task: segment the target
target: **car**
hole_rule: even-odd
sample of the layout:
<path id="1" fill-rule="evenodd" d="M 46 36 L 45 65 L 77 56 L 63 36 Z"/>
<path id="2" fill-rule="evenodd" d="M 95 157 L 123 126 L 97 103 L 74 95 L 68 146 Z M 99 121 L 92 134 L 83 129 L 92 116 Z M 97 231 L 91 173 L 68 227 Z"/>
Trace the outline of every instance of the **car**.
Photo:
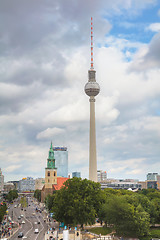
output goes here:
<path id="1" fill-rule="evenodd" d="M 23 219 L 22 224 L 25 224 L 25 221 Z"/>
<path id="2" fill-rule="evenodd" d="M 21 214 L 22 215 L 20 215 L 22 219 L 23 217 L 25 216 Z"/>
<path id="3" fill-rule="evenodd" d="M 19 216 L 18 218 L 20 221 L 21 217 L 21 216 Z"/>
<path id="4" fill-rule="evenodd" d="M 40 221 L 38 221 L 38 224 L 40 224 Z"/>
<path id="5" fill-rule="evenodd" d="M 39 231 L 40 230 L 36 229 L 34 231 L 35 234 L 39 233 Z"/>
<path id="6" fill-rule="evenodd" d="M 18 238 L 22 238 L 23 236 L 23 232 L 19 232 L 18 237 Z"/>
<path id="7" fill-rule="evenodd" d="M 34 222 L 34 224 L 37 224 L 37 222 Z"/>

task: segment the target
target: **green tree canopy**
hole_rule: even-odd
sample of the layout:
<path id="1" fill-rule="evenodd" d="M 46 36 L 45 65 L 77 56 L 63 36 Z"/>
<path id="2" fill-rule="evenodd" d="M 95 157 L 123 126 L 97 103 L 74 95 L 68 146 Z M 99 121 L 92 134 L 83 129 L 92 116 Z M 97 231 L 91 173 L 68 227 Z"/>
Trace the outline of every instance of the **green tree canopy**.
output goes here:
<path id="1" fill-rule="evenodd" d="M 136 206 L 127 202 L 125 196 L 114 196 L 112 195 L 107 199 L 105 205 L 104 203 L 101 209 L 101 216 L 106 224 L 110 224 L 114 225 L 115 229 L 118 234 L 123 234 L 127 236 L 140 236 L 147 235 L 149 230 L 149 215 L 148 213 L 144 211 L 143 207 L 139 204 Z"/>
<path id="2" fill-rule="evenodd" d="M 93 224 L 97 215 L 98 210 L 99 210 L 101 205 L 104 200 L 104 195 L 102 191 L 99 183 L 96 183 L 86 179 L 83 180 L 79 178 L 74 178 L 67 180 L 64 185 L 65 185 L 61 190 L 57 191 L 54 198 L 52 210 L 55 214 L 55 218 L 60 222 L 64 222 L 66 224 L 74 225 L 81 224 L 83 227 L 83 224 Z"/>
<path id="3" fill-rule="evenodd" d="M 37 189 L 34 191 L 34 196 L 40 203 L 41 199 L 41 190 Z"/>
<path id="4" fill-rule="evenodd" d="M 6 199 L 10 202 L 17 198 L 18 198 L 18 191 L 14 189 L 15 190 L 10 190 L 8 194 L 6 195 Z"/>

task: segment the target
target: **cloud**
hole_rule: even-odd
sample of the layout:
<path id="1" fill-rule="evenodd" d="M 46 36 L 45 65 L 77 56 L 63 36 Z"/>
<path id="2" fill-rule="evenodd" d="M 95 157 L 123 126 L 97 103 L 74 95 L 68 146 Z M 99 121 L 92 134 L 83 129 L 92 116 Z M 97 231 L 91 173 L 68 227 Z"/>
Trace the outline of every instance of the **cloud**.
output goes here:
<path id="1" fill-rule="evenodd" d="M 160 30 L 160 23 L 153 23 L 149 25 L 147 29 L 148 30 L 150 30 L 154 32 L 159 32 Z"/>
<path id="2" fill-rule="evenodd" d="M 47 129 L 39 133 L 38 132 L 37 139 L 49 139 L 47 140 L 51 139 L 55 138 L 53 137 L 60 134 L 64 134 L 65 132 L 65 130 L 64 129 L 56 128 L 47 128 Z"/>
<path id="3" fill-rule="evenodd" d="M 0 143 L 0 157 L 1 167 L 5 174 L 6 180 L 19 179 L 26 176 L 43 177 L 50 143 L 52 139 L 54 146 L 67 146 L 69 153 L 69 171 L 81 171 L 83 177 L 88 177 L 89 121 L 89 99 L 84 92 L 84 86 L 88 80 L 88 70 L 90 66 L 90 17 L 93 16 L 94 30 L 94 64 L 97 80 L 101 88 L 101 92 L 96 98 L 96 121 L 98 168 L 107 170 L 109 175 L 118 178 L 129 175 L 145 178 L 145 174 L 138 171 L 139 167 L 146 172 L 151 169 L 157 169 L 159 152 L 158 142 L 159 138 L 159 98 L 160 94 L 159 75 L 159 32 L 153 32 L 154 36 L 149 43 L 134 39 L 128 38 L 123 34 L 117 38 L 114 34 L 115 28 L 113 19 L 117 17 L 121 23 L 121 16 L 127 18 L 122 23 L 124 27 L 132 27 L 131 20 L 143 15 L 143 11 L 157 2 L 153 0 L 130 1 L 126 0 L 98 1 L 71 0 L 68 4 L 66 0 L 45 1 L 27 0 L 4 1 L 0 0 L 0 43 L 1 47 L 0 60 L 0 132 L 1 136 Z M 153 30 L 153 21 L 149 20 L 146 24 Z"/>

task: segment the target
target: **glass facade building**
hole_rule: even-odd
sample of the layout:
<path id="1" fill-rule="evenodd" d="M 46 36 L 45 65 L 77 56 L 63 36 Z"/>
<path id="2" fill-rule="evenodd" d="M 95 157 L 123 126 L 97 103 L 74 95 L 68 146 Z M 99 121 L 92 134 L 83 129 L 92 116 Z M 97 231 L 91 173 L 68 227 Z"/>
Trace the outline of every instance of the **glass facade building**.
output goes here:
<path id="1" fill-rule="evenodd" d="M 75 177 L 81 178 L 81 173 L 79 172 L 72 172 L 72 178 Z"/>
<path id="2" fill-rule="evenodd" d="M 158 173 L 148 173 L 147 176 L 147 180 L 150 180 L 157 181 L 157 179 Z"/>
<path id="3" fill-rule="evenodd" d="M 55 166 L 57 169 L 57 176 L 66 177 L 68 177 L 68 154 L 67 147 L 53 147 L 54 154 L 55 160 Z"/>

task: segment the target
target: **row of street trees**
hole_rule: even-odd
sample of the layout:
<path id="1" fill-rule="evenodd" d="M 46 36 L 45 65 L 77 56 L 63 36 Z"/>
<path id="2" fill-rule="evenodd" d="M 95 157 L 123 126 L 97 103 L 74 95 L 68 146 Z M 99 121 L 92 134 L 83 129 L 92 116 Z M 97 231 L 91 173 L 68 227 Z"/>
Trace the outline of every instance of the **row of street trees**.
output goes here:
<path id="1" fill-rule="evenodd" d="M 121 190 L 105 189 L 103 192 L 99 183 L 96 183 L 86 179 L 82 180 L 79 178 L 73 178 L 66 181 L 63 188 L 52 195 L 50 195 L 46 198 L 45 202 L 50 212 L 54 212 L 54 216 L 57 221 L 62 222 L 66 225 L 77 226 L 75 225 L 79 224 L 83 227 L 84 224 L 89 224 L 90 225 L 94 224 L 97 217 L 104 222 L 106 226 L 112 226 L 116 232 L 120 235 L 133 236 L 140 236 L 149 235 L 150 224 L 160 223 L 160 192 L 155 190 L 147 190 L 141 191 L 134 193 L 130 191 L 126 190 Z"/>
<path id="2" fill-rule="evenodd" d="M 6 203 L 2 202 L 0 205 L 0 224 L 2 222 L 3 218 L 6 213 L 7 208 Z"/>
<path id="3" fill-rule="evenodd" d="M 5 199 L 9 201 L 10 202 L 11 202 L 15 199 L 18 198 L 18 191 L 14 189 L 15 190 L 10 190 L 9 192 L 5 197 Z"/>

